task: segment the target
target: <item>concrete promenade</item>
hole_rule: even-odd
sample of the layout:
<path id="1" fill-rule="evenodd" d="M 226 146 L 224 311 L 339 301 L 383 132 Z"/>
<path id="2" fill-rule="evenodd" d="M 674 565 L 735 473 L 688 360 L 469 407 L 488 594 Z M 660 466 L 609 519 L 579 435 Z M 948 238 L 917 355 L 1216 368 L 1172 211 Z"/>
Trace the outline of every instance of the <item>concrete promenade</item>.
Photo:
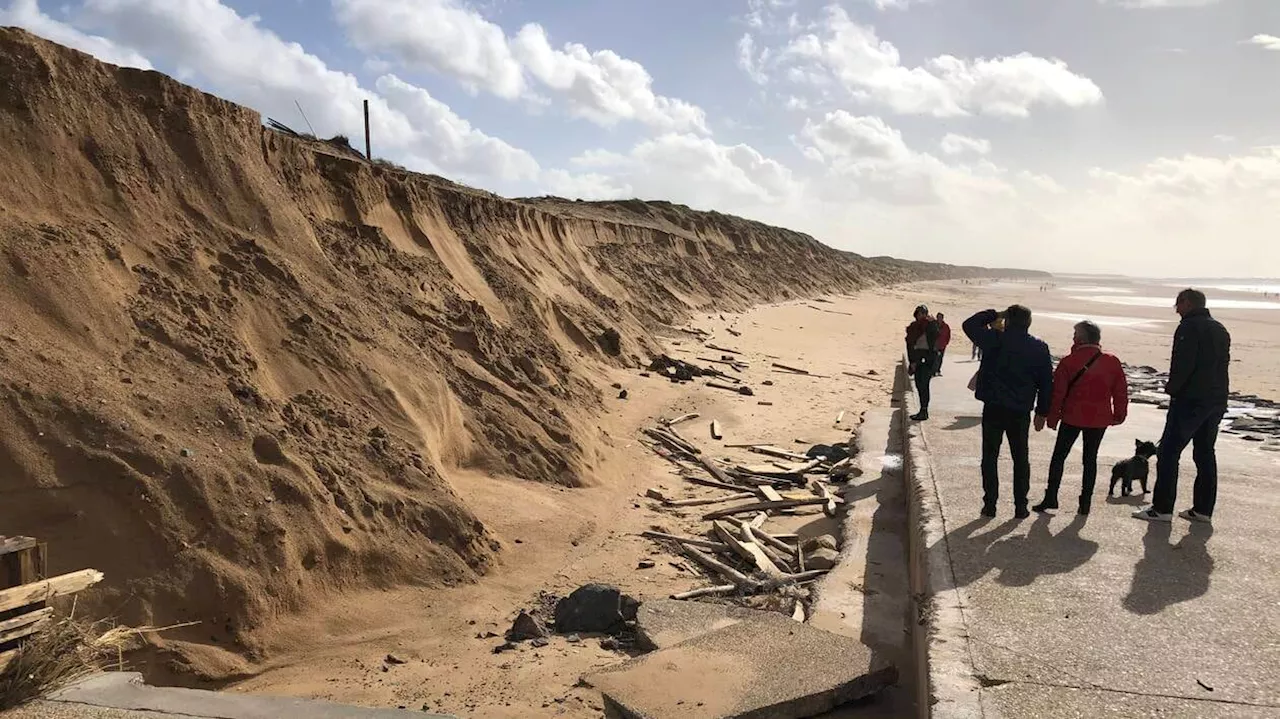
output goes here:
<path id="1" fill-rule="evenodd" d="M 1006 446 L 1001 465 L 1001 499 L 996 519 L 981 519 L 980 405 L 965 387 L 978 364 L 952 360 L 933 385 L 932 419 L 908 430 L 910 484 L 920 552 L 914 559 L 930 599 L 923 614 L 933 717 L 1188 717 L 1280 717 L 1280 455 L 1226 434 L 1219 439 L 1220 488 L 1215 525 L 1149 524 L 1129 517 L 1142 498 L 1107 499 L 1111 464 L 1132 454 L 1135 438 L 1158 441 L 1165 413 L 1151 406 L 1133 406 L 1128 423 L 1109 431 L 1101 451 L 1098 485 L 1089 517 L 1075 515 L 1081 473 L 1079 442 L 1066 468 L 1058 512 L 1017 521 L 1013 516 L 1012 469 Z M 1032 434 L 1032 505 L 1042 497 L 1055 433 Z M 1184 457 L 1177 509 L 1188 508 L 1194 469 L 1189 449 Z M 908 396 L 911 413 L 917 408 L 914 391 Z"/>

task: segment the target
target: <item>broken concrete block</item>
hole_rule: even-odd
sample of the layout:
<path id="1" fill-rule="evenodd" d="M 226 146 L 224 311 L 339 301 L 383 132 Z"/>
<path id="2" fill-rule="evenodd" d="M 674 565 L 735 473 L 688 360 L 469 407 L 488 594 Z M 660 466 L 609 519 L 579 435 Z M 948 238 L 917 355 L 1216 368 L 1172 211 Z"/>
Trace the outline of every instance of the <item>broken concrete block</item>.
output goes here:
<path id="1" fill-rule="evenodd" d="M 789 622 L 788 618 L 778 613 L 755 610 L 737 606 L 678 600 L 664 599 L 644 602 L 640 607 L 636 619 L 637 644 L 642 648 L 650 650 L 666 648 L 698 636 L 742 622 Z"/>
<path id="2" fill-rule="evenodd" d="M 807 569 L 814 570 L 832 569 L 839 563 L 839 554 L 836 550 L 827 548 L 819 548 L 810 553 L 806 554 L 805 565 Z"/>
<path id="3" fill-rule="evenodd" d="M 627 620 L 634 619 L 638 608 L 638 602 L 632 598 L 622 594 L 618 588 L 601 584 L 589 584 L 581 587 L 557 603 L 555 610 L 555 622 L 557 633 L 615 633 L 623 629 Z"/>
<path id="4" fill-rule="evenodd" d="M 824 548 L 834 550 L 838 549 L 838 544 L 835 537 L 828 534 L 824 534 L 805 540 L 802 545 L 803 552 L 812 552 Z"/>
<path id="5" fill-rule="evenodd" d="M 796 622 L 742 622 L 698 636 L 583 678 L 604 694 L 606 716 L 633 719 L 722 719 L 742 717 L 788 719 L 817 716 L 849 702 L 868 697 L 897 681 L 897 668 L 873 656 L 872 650 L 856 640 L 827 632 Z"/>

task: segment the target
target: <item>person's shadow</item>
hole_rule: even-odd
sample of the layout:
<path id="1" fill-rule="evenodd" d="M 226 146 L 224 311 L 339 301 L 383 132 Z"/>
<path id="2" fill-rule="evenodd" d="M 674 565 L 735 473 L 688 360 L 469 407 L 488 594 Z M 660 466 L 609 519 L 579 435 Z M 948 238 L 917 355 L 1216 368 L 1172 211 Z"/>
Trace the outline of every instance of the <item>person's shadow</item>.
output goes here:
<path id="1" fill-rule="evenodd" d="M 982 421 L 981 417 L 971 416 L 958 416 L 953 419 L 951 424 L 941 428 L 947 431 L 957 431 L 971 429 L 980 425 Z"/>
<path id="2" fill-rule="evenodd" d="M 1129 611 L 1139 615 L 1154 615 L 1174 604 L 1197 598 L 1207 593 L 1215 563 L 1207 548 L 1207 542 L 1214 532 L 1211 525 L 1193 523 L 1189 532 L 1175 545 L 1169 545 L 1172 528 L 1171 524 L 1151 522 L 1143 539 L 1144 553 L 1135 566 L 1131 587 L 1121 604 Z"/>
<path id="3" fill-rule="evenodd" d="M 963 526 L 948 535 L 947 540 L 957 587 L 967 586 L 994 570 L 998 571 L 996 581 L 1006 586 L 1030 586 L 1038 577 L 1070 572 L 1088 562 L 1098 551 L 1099 543 L 1081 537 L 1080 533 L 1088 518 L 1077 515 L 1069 525 L 1056 535 L 1050 534 L 1049 527 L 1052 515 L 1038 514 L 1026 536 L 1006 537 L 1022 522 L 1013 518 L 984 533 L 975 535 L 978 528 L 991 521 L 980 518 Z"/>

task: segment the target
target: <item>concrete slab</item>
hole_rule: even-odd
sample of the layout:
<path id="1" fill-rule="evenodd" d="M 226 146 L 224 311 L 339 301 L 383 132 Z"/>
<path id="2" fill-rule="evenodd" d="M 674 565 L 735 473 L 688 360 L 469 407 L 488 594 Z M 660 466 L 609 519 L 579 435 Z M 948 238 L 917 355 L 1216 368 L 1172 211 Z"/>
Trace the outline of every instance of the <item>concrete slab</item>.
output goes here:
<path id="1" fill-rule="evenodd" d="M 583 679 L 604 693 L 606 716 L 629 719 L 785 719 L 816 716 L 849 702 L 872 695 L 896 681 L 897 669 L 879 662 L 861 642 L 795 622 L 740 622 L 600 672 Z"/>
<path id="2" fill-rule="evenodd" d="M 131 672 L 109 672 L 92 676 L 56 692 L 31 711 L 44 710 L 55 711 L 64 707 L 80 713 L 73 716 L 91 716 L 94 709 L 119 710 L 126 712 L 152 712 L 147 717 L 175 715 L 208 719 L 420 719 L 426 718 L 451 719 L 445 716 L 406 710 L 355 707 L 302 699 L 224 693 L 191 689 L 152 687 L 145 684 L 140 674 Z"/>
<path id="3" fill-rule="evenodd" d="M 794 619 L 776 612 L 760 611 L 741 607 L 703 602 L 663 599 L 644 602 L 637 613 L 636 622 L 637 638 L 641 648 L 652 650 L 666 648 L 705 634 L 742 622 L 772 622 L 795 623 Z"/>
<path id="4" fill-rule="evenodd" d="M 872 649 L 874 654 L 903 669 L 897 685 L 881 694 L 875 707 L 867 707 L 847 716 L 893 716 L 903 717 L 915 714 L 915 679 L 909 616 L 911 603 L 908 570 L 908 533 L 907 496 L 903 475 L 903 437 L 892 406 L 866 412 L 858 433 L 858 466 L 861 472 L 839 491 L 847 506 L 842 518 L 842 555 L 839 564 L 816 585 L 816 599 L 808 622 L 815 627 L 858 639 Z"/>
<path id="5" fill-rule="evenodd" d="M 1141 498 L 1106 500 L 1106 468 L 1131 454 L 1134 438 L 1157 440 L 1163 427 L 1164 412 L 1150 406 L 1133 406 L 1127 423 L 1108 432 L 1101 454 L 1102 475 L 1089 517 L 1077 517 L 1074 508 L 1081 470 L 1078 447 L 1068 462 L 1061 498 L 1064 511 L 1020 521 L 1013 518 L 1010 461 L 1002 457 L 1000 517 L 981 520 L 980 406 L 964 386 L 975 365 L 957 361 L 954 372 L 934 381 L 933 420 L 911 428 L 913 488 L 932 497 L 934 511 L 916 524 L 928 528 L 922 565 L 931 569 L 930 633 L 947 641 L 930 643 L 931 693 L 977 699 L 936 704 L 933 716 L 1102 716 L 1110 706 L 1124 716 L 1273 716 L 1280 700 L 1280 604 L 1274 600 L 1280 588 L 1280 502 L 1280 458 L 1238 438 L 1223 436 L 1217 445 L 1221 483 L 1215 526 L 1143 523 L 1128 516 Z M 1042 495 L 1055 433 L 1032 433 L 1032 502 Z M 1179 508 L 1187 506 L 1194 470 L 1189 451 L 1183 462 Z M 1050 698 L 1037 698 L 1045 685 L 1059 688 Z"/>

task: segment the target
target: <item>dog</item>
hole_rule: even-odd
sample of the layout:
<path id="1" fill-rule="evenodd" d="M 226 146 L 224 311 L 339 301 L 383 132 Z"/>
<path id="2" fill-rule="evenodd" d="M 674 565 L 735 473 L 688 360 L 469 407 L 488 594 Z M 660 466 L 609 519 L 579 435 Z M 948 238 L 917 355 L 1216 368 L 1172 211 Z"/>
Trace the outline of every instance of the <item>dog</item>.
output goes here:
<path id="1" fill-rule="evenodd" d="M 1117 463 L 1113 466 L 1109 492 L 1109 496 L 1114 496 L 1117 483 L 1121 482 L 1121 496 L 1131 496 L 1134 481 L 1140 481 L 1143 495 L 1148 494 L 1149 460 L 1159 452 L 1157 444 L 1141 440 L 1135 440 L 1135 456 Z"/>

